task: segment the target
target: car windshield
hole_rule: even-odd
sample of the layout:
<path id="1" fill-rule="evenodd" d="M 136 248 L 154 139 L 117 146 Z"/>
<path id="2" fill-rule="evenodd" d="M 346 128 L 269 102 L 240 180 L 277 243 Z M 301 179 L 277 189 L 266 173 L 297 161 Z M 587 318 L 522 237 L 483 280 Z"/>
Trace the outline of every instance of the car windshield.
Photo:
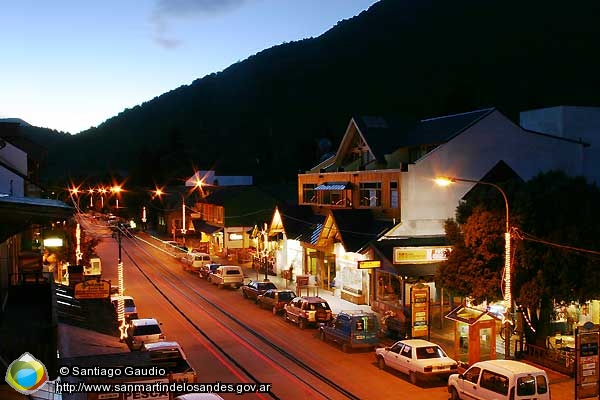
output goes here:
<path id="1" fill-rule="evenodd" d="M 272 283 L 258 283 L 257 288 L 260 290 L 266 290 L 275 288 L 275 285 Z"/>
<path id="2" fill-rule="evenodd" d="M 140 325 L 135 328 L 134 332 L 134 336 L 151 335 L 156 334 L 160 334 L 161 332 L 160 327 L 157 325 Z"/>
<path id="3" fill-rule="evenodd" d="M 134 308 L 135 306 L 133 299 L 124 299 L 124 307 L 130 308 Z"/>
<path id="4" fill-rule="evenodd" d="M 292 292 L 280 292 L 279 295 L 279 299 L 283 301 L 289 301 L 296 297 L 296 295 Z"/>
<path id="5" fill-rule="evenodd" d="M 328 310 L 330 309 L 328 304 L 324 302 L 319 302 L 321 303 L 313 303 L 309 304 L 309 309 L 312 310 L 316 310 L 321 309 Z"/>
<path id="6" fill-rule="evenodd" d="M 240 273 L 240 271 L 236 269 L 232 269 L 234 270 L 226 270 L 226 274 L 229 275 L 239 275 Z"/>
<path id="7" fill-rule="evenodd" d="M 441 358 L 446 356 L 442 349 L 440 347 L 436 346 L 428 346 L 424 347 L 418 347 L 416 350 L 417 359 L 422 359 Z"/>

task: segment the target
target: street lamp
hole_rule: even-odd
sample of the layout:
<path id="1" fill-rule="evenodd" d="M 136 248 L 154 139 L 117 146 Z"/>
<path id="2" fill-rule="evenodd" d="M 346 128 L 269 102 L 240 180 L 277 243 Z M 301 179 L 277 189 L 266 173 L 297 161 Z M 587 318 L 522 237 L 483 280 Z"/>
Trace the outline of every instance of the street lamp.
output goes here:
<path id="1" fill-rule="evenodd" d="M 509 222 L 509 206 L 506 194 L 501 187 L 493 183 L 484 181 L 452 177 L 439 177 L 434 180 L 439 186 L 447 186 L 456 182 L 466 182 L 486 185 L 491 186 L 498 190 L 501 194 L 504 200 L 506 213 L 505 222 L 505 252 L 504 279 L 505 288 L 504 293 L 504 300 L 506 307 L 504 319 L 505 341 L 505 359 L 508 359 L 510 355 L 510 338 L 512 330 L 510 317 L 510 310 L 512 306 L 511 271 L 511 238 Z"/>

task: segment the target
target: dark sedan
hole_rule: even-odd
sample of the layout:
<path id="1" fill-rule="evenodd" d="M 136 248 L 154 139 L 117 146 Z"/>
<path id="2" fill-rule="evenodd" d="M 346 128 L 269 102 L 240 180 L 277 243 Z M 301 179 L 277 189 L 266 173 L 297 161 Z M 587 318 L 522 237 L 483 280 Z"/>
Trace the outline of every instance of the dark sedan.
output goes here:
<path id="1" fill-rule="evenodd" d="M 253 299 L 257 300 L 258 296 L 271 289 L 277 289 L 276 285 L 269 281 L 251 281 L 241 287 L 243 297 L 248 299 Z"/>
<path id="2" fill-rule="evenodd" d="M 284 310 L 284 305 L 288 303 L 297 296 L 292 290 L 284 289 L 280 290 L 276 289 L 271 289 L 258 296 L 257 303 L 260 307 L 270 309 L 271 309 L 274 316 Z"/>

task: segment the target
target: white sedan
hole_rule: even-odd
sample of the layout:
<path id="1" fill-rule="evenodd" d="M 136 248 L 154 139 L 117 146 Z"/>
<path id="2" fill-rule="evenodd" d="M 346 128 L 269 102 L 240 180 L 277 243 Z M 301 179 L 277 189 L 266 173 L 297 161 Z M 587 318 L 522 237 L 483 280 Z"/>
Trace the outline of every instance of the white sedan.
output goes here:
<path id="1" fill-rule="evenodd" d="M 387 366 L 408 375 L 412 384 L 417 384 L 418 380 L 423 378 L 432 377 L 448 378 L 451 373 L 457 373 L 458 365 L 456 361 L 448 357 L 441 347 L 434 343 L 420 339 L 409 339 L 399 341 L 390 347 L 378 348 L 375 350 L 375 354 L 379 368 L 383 369 Z"/>

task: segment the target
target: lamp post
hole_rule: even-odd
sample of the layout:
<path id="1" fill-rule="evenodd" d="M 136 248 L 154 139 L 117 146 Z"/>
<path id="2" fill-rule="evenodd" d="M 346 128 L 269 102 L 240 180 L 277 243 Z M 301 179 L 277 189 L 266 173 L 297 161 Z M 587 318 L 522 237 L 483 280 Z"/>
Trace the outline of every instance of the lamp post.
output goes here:
<path id="1" fill-rule="evenodd" d="M 505 220 L 505 255 L 504 276 L 503 278 L 505 287 L 504 290 L 504 300 L 506 308 L 504 317 L 505 347 L 505 359 L 510 359 L 510 339 L 512 331 L 511 327 L 512 323 L 510 319 L 510 310 L 512 306 L 511 270 L 511 238 L 509 220 L 509 206 L 506 194 L 501 187 L 493 183 L 484 181 L 452 177 L 440 177 L 435 179 L 436 183 L 441 186 L 447 186 L 456 182 L 464 182 L 480 184 L 491 186 L 498 190 L 501 194 L 504 200 L 506 213 Z"/>
<path id="2" fill-rule="evenodd" d="M 182 243 L 185 247 L 185 235 L 187 231 L 186 228 L 186 210 L 185 199 L 183 194 L 181 194 L 182 204 L 182 226 L 181 233 L 182 231 L 183 243 Z"/>

